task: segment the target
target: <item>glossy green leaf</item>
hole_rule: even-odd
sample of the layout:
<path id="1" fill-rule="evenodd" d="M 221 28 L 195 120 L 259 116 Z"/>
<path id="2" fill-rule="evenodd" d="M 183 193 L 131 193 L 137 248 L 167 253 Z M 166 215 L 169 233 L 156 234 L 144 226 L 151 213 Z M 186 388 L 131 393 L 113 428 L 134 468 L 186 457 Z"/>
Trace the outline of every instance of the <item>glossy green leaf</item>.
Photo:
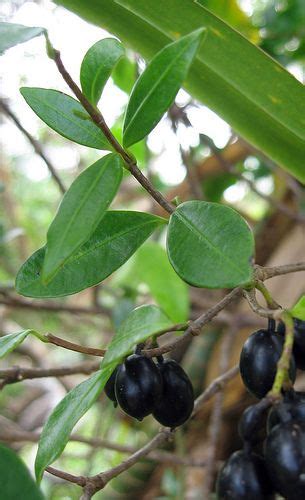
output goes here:
<path id="1" fill-rule="evenodd" d="M 146 136 L 156 125 L 173 102 L 178 91 L 186 78 L 188 71 L 202 39 L 203 29 L 200 29 L 170 44 L 161 50 L 152 60 L 137 81 L 132 91 L 128 105 L 125 118 L 123 132 L 123 144 L 128 147 L 134 144 Z"/>
<path id="2" fill-rule="evenodd" d="M 6 335 L 2 337 L 0 337 L 0 359 L 4 357 L 19 346 L 29 334 L 34 333 L 33 330 L 28 329 L 30 330 L 26 330 L 19 332 L 15 333 Z"/>
<path id="3" fill-rule="evenodd" d="M 115 283 L 120 285 L 124 284 L 137 288 L 141 283 L 147 285 L 152 296 L 168 316 L 176 323 L 181 323 L 186 321 L 189 316 L 189 295 L 188 286 L 179 277 L 175 272 L 170 264 L 165 250 L 161 245 L 153 241 L 149 241 L 138 250 L 134 256 L 118 273 L 115 279 Z"/>
<path id="4" fill-rule="evenodd" d="M 108 207 L 116 194 L 122 178 L 122 162 L 118 154 L 112 153 L 102 158 L 86 169 L 76 178 L 69 189 L 65 194 L 60 205 L 57 213 L 47 233 L 47 243 L 42 274 L 42 278 L 45 283 L 51 280 L 58 270 L 66 261 L 81 245 L 87 241 L 103 217 Z"/>
<path id="5" fill-rule="evenodd" d="M 170 218 L 167 240 L 167 245 L 169 260 L 179 276 L 187 282 L 195 286 L 211 288 L 230 288 L 248 283 L 252 278 L 253 270 L 251 264 L 254 252 L 254 241 L 252 233 L 246 222 L 235 210 L 223 205 L 200 201 L 191 201 L 180 204 Z"/>
<path id="6" fill-rule="evenodd" d="M 1 498 L 4 500 L 43 500 L 43 496 L 23 461 L 18 456 L 14 451 L 0 444 L 0 472 Z"/>
<path id="7" fill-rule="evenodd" d="M 109 370 L 99 371 L 89 378 L 71 390 L 60 402 L 55 408 L 49 417 L 44 427 L 40 438 L 38 450 L 35 463 L 35 470 L 37 481 L 40 482 L 45 468 L 56 460 L 60 455 L 64 449 L 68 441 L 71 432 L 73 428 L 80 419 L 89 409 L 99 396 L 105 384 L 111 373 L 110 368 Z"/>
<path id="8" fill-rule="evenodd" d="M 111 150 L 113 149 L 104 136 L 101 130 L 92 122 L 90 117 L 80 103 L 71 97 L 61 92 L 50 89 L 23 87 L 20 90 L 27 103 L 38 116 L 42 120 L 51 128 L 61 135 L 74 142 L 90 147 L 102 150 Z"/>
<path id="9" fill-rule="evenodd" d="M 300 320 L 305 321 L 305 295 L 303 295 L 298 301 L 295 305 L 290 311 L 293 316 L 294 317 L 300 319 Z"/>
<path id="10" fill-rule="evenodd" d="M 143 305 L 133 310 L 121 324 L 119 328 L 108 347 L 101 366 L 103 370 L 109 366 L 116 366 L 126 356 L 132 352 L 136 344 L 143 342 L 150 337 L 156 335 L 161 331 L 168 328 L 169 330 L 173 323 L 160 308 L 154 305 Z"/>
<path id="11" fill-rule="evenodd" d="M 69 257 L 50 283 L 44 285 L 41 279 L 41 273 L 46 248 L 39 249 L 24 263 L 17 275 L 16 282 L 16 289 L 21 295 L 40 298 L 65 296 L 76 293 L 84 289 L 98 284 L 127 261 L 140 245 L 161 225 L 165 224 L 166 220 L 146 213 L 127 211 L 108 211 L 105 215 L 95 231 L 84 245 Z"/>
<path id="12" fill-rule="evenodd" d="M 274 160 L 301 181 L 305 182 L 304 158 L 305 154 L 305 87 L 276 62 L 237 32 L 210 12 L 192 0 L 169 0 L 165 2 L 129 0 L 92 0 L 89 4 L 78 0 L 56 0 L 56 2 L 69 8 L 91 22 L 103 27 L 120 38 L 123 43 L 130 46 L 148 61 L 173 39 L 202 27 L 207 28 L 207 36 L 197 54 L 188 76 L 185 87 L 196 98 L 216 112 L 232 126 L 243 137 Z"/>
<path id="13" fill-rule="evenodd" d="M 96 105 L 100 98 L 105 85 L 113 69 L 120 59 L 124 54 L 124 49 L 118 40 L 111 38 L 107 38 L 99 41 L 90 48 L 85 55 L 81 65 L 80 74 L 80 80 L 83 93 L 92 104 Z"/>
<path id="14" fill-rule="evenodd" d="M 17 24 L 2 22 L 0 22 L 0 54 L 12 47 L 18 44 L 23 43 L 31 39 L 40 35 L 45 31 L 44 28 L 38 27 L 29 27 Z"/>

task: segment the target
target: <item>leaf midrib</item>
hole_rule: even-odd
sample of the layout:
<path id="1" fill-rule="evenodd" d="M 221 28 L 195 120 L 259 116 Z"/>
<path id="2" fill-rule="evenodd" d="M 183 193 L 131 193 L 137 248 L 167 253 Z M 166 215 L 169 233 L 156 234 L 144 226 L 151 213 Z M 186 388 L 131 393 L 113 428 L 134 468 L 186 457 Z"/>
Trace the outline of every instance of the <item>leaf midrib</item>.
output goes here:
<path id="1" fill-rule="evenodd" d="M 63 242 L 65 239 L 67 234 L 70 230 L 73 225 L 76 218 L 93 191 L 99 182 L 103 175 L 108 165 L 111 158 L 107 158 L 109 159 L 101 166 L 101 170 L 98 175 L 94 182 L 91 186 L 89 190 L 82 200 L 77 209 L 74 213 L 65 229 L 59 242 L 56 246 L 56 251 L 55 255 L 58 254 Z M 62 263 L 66 262 L 66 258 Z M 95 221 L 95 224 L 99 223 Z M 96 218 L 99 220 L 99 217 Z M 95 227 L 93 230 L 94 231 Z"/>
<path id="2" fill-rule="evenodd" d="M 80 255 L 74 256 L 70 258 L 69 258 L 65 261 L 65 265 L 73 263 L 73 262 L 84 258 L 89 254 L 90 254 L 96 250 L 101 248 L 107 244 L 108 244 L 114 240 L 123 236 L 128 233 L 143 227 L 144 226 L 152 224 L 152 225 L 157 223 L 157 221 L 146 221 L 133 228 L 128 228 L 114 235 L 103 240 L 92 247 L 85 252 Z"/>
<path id="3" fill-rule="evenodd" d="M 52 454 L 50 459 L 47 462 L 47 464 L 39 467 L 39 472 L 44 471 L 46 466 L 55 461 L 59 456 L 65 447 L 67 442 L 66 440 L 61 448 L 61 445 L 60 448 L 57 452 Z M 78 397 L 78 406 L 80 406 L 80 402 L 82 403 L 84 400 L 93 389 L 97 383 L 98 382 L 100 381 L 100 378 L 103 374 L 101 370 L 100 371 L 99 376 L 98 376 L 96 381 L 94 383 L 83 395 L 80 399 Z M 43 433 L 40 438 L 40 443 L 42 443 L 42 439 L 44 438 L 44 433 Z M 84 414 L 84 412 L 81 412 L 81 417 L 77 418 L 76 423 Z M 66 426 L 64 426 L 64 430 L 66 436 L 67 433 Z M 70 434 L 70 431 L 68 431 L 68 438 Z M 48 443 L 48 436 L 46 434 L 47 440 L 46 440 Z M 73 422 L 72 429 L 74 426 L 74 420 Z M 54 429 L 54 422 L 52 426 Z M 37 458 L 39 456 L 37 451 Z M 65 422 L 67 422 L 67 419 L 65 419 Z M 71 426 L 69 426 L 70 430 Z M 96 376 L 98 373 L 97 371 Z M 71 411 L 70 414 L 71 416 Z M 39 452 L 39 447 L 38 450 Z"/>
<path id="4" fill-rule="evenodd" d="M 124 235 L 139 229 L 147 225 L 155 225 L 153 224 L 159 225 L 160 221 L 152 220 L 154 221 L 146 221 L 132 228 L 128 228 L 124 230 L 119 233 L 117 233 L 111 237 L 107 238 L 89 249 L 85 252 L 81 254 L 71 256 L 67 258 L 62 267 L 64 267 L 72 264 L 76 261 L 81 260 L 95 251 L 100 248 L 104 246 L 117 238 L 119 238 Z M 28 285 L 31 290 L 32 285 L 42 280 L 40 275 L 38 278 L 32 281 Z"/>
<path id="5" fill-rule="evenodd" d="M 97 105 L 97 100 L 99 99 L 95 99 L 95 95 L 97 94 L 96 89 L 96 83 L 100 75 L 103 71 L 102 71 L 105 66 L 104 67 L 101 63 L 99 67 L 99 68 L 96 72 L 95 76 L 92 81 L 91 90 L 90 95 L 91 93 L 91 99 L 94 104 Z M 111 72 L 111 68 L 113 65 L 110 66 L 108 63 L 107 69 L 107 73 L 110 77 Z M 105 86 L 105 83 L 101 90 L 100 88 L 101 93 L 102 93 Z M 118 58 L 116 62 L 115 65 L 118 61 Z M 119 58 L 120 59 L 122 56 L 119 57 Z"/>
<path id="6" fill-rule="evenodd" d="M 147 101 L 153 93 L 158 85 L 166 78 L 172 67 L 181 56 L 183 53 L 187 51 L 192 42 L 190 41 L 178 54 L 176 58 L 168 65 L 166 70 L 165 71 L 155 83 L 151 88 L 150 91 L 143 100 L 141 104 L 135 113 L 124 131 L 123 135 L 126 136 L 127 132 L 130 127 L 134 122 L 139 112 L 143 109 L 147 102 Z"/>
<path id="7" fill-rule="evenodd" d="M 79 121 L 75 121 L 71 119 L 71 115 L 67 115 L 60 110 L 60 111 L 55 107 L 50 105 L 47 101 L 43 100 L 39 100 L 38 98 L 34 96 L 34 98 L 39 104 L 42 103 L 48 108 L 63 116 L 67 121 L 69 121 L 77 127 L 83 130 L 90 136 L 95 139 L 100 139 L 104 141 L 103 135 L 99 134 L 98 135 L 99 129 L 97 128 L 95 132 L 95 134 L 89 133 L 89 132 L 88 128 L 84 127 Z M 73 100 L 77 104 L 79 104 L 82 109 L 83 112 L 85 112 L 84 108 L 80 105 L 78 101 L 69 96 L 66 96 L 69 98 Z M 92 126 L 96 127 L 97 126 L 90 121 Z M 102 144 L 105 145 L 109 145 L 106 141 Z M 45 123 L 52 128 L 54 128 L 47 123 L 46 121 Z M 56 130 L 57 133 L 61 134 L 61 133 Z M 41 118 L 44 122 L 45 120 Z M 43 89 L 38 89 L 41 90 L 45 90 Z M 88 118 L 90 118 L 89 116 L 88 114 Z"/>
<path id="8" fill-rule="evenodd" d="M 176 210 L 173 215 L 174 216 L 176 215 L 178 219 L 179 219 L 197 236 L 199 240 L 204 240 L 207 244 L 209 246 L 224 260 L 230 264 L 233 269 L 237 271 L 238 276 L 241 276 L 243 280 L 244 279 L 244 275 L 240 273 L 240 269 L 235 263 L 235 262 L 228 258 L 225 254 L 221 252 L 217 246 L 204 234 L 200 232 L 200 230 L 194 225 L 192 221 L 188 219 L 185 215 L 177 210 Z"/>

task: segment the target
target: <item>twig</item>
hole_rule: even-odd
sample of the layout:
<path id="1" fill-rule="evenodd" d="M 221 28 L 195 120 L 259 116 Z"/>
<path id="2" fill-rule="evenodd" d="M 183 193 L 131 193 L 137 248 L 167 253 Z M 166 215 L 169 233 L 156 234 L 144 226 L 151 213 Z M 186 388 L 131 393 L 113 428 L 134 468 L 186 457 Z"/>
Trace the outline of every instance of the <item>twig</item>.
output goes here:
<path id="1" fill-rule="evenodd" d="M 106 351 L 105 349 L 100 349 L 82 346 L 63 339 L 49 333 L 44 336 L 44 337 L 48 342 L 63 348 L 85 354 L 102 357 L 105 355 Z"/>
<path id="2" fill-rule="evenodd" d="M 163 346 L 157 348 L 146 350 L 142 350 L 142 354 L 144 354 L 149 357 L 154 357 L 168 352 L 175 348 L 179 347 L 189 340 L 193 336 L 195 336 L 199 334 L 204 325 L 211 321 L 217 314 L 239 296 L 243 293 L 241 288 L 235 288 L 229 293 L 219 302 L 214 306 L 195 320 L 191 322 L 183 335 L 177 339 Z"/>
<path id="3" fill-rule="evenodd" d="M 243 293 L 251 308 L 256 314 L 265 318 L 269 318 L 277 320 L 281 317 L 282 311 L 280 307 L 277 309 L 266 308 L 259 305 L 257 301 L 256 296 L 255 289 L 250 289 L 252 290 L 244 290 L 244 292 Z"/>
<path id="4" fill-rule="evenodd" d="M 192 164 L 191 163 L 190 158 L 190 154 L 185 152 L 181 146 L 180 144 L 180 153 L 182 160 L 187 172 L 187 177 L 189 182 L 190 188 L 191 191 L 195 199 L 202 199 L 203 195 L 200 182 L 197 175 L 196 170 Z"/>
<path id="5" fill-rule="evenodd" d="M 44 301 L 32 301 L 24 299 L 20 297 L 12 297 L 4 293 L 0 298 L 0 304 L 3 304 L 9 307 L 19 308 L 26 309 L 32 309 L 44 311 L 65 312 L 76 314 L 101 314 L 109 316 L 111 311 L 107 308 L 102 306 L 94 307 L 90 307 L 74 306 L 63 304 Z"/>
<path id="6" fill-rule="evenodd" d="M 271 278 L 282 275 L 303 271 L 305 271 L 305 262 L 300 262 L 298 263 L 290 264 L 278 266 L 270 267 L 264 267 L 257 265 L 255 267 L 255 272 L 258 279 L 264 281 Z"/>
<path id="7" fill-rule="evenodd" d="M 235 377 L 239 372 L 239 367 L 240 366 L 236 365 L 222 375 L 216 378 L 205 390 L 195 401 L 194 409 L 193 414 L 194 415 L 200 410 L 204 403 L 220 390 L 224 388 L 225 384 Z"/>
<path id="8" fill-rule="evenodd" d="M 64 80 L 83 106 L 90 116 L 92 120 L 100 129 L 113 148 L 122 158 L 131 174 L 135 177 L 142 186 L 157 202 L 161 206 L 170 214 L 175 210 L 174 206 L 166 200 L 160 192 L 156 190 L 149 180 L 146 178 L 138 167 L 134 158 L 126 151 L 124 149 L 116 139 L 107 125 L 103 116 L 98 109 L 93 106 L 85 97 L 66 69 L 62 61 L 59 51 L 52 48 L 52 58 Z"/>
<path id="9" fill-rule="evenodd" d="M 96 438 L 86 438 L 76 434 L 71 434 L 70 441 L 82 443 L 92 447 L 93 448 L 103 448 L 124 453 L 135 453 L 137 450 L 134 446 L 122 445 L 105 440 Z M 154 461 L 191 467 L 203 467 L 206 465 L 206 461 L 194 460 L 190 460 L 186 458 L 178 456 L 173 453 L 161 450 L 162 451 L 153 451 L 149 454 L 149 458 Z M 27 431 L 11 431 L 6 428 L 0 432 L 0 441 L 9 443 L 32 442 L 38 442 L 41 434 Z"/>
<path id="10" fill-rule="evenodd" d="M 34 368 L 20 367 L 18 366 L 10 368 L 0 370 L 0 379 L 4 379 L 0 384 L 0 390 L 6 385 L 22 381 L 26 379 L 32 379 L 48 377 L 58 377 L 77 374 L 86 374 L 88 375 L 100 368 L 100 361 L 95 362 L 85 362 L 77 364 L 71 366 L 67 366 L 52 368 Z"/>
<path id="11" fill-rule="evenodd" d="M 57 173 L 55 168 L 44 152 L 40 144 L 23 126 L 15 114 L 10 108 L 8 104 L 6 103 L 4 99 L 0 98 L 0 106 L 6 115 L 10 117 L 17 127 L 29 141 L 35 150 L 36 154 L 40 156 L 46 165 L 50 173 L 54 180 L 57 184 L 61 192 L 64 194 L 66 190 L 60 178 Z"/>

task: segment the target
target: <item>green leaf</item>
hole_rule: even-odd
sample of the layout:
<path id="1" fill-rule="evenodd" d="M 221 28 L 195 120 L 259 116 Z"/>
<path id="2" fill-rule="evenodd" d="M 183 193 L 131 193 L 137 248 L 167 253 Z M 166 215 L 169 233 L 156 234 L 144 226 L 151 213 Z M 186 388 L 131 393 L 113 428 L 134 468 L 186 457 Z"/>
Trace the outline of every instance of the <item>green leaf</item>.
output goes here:
<path id="1" fill-rule="evenodd" d="M 102 150 L 112 150 L 112 147 L 104 136 L 101 130 L 92 122 L 90 117 L 79 102 L 71 97 L 61 92 L 50 89 L 23 87 L 20 90 L 27 103 L 37 115 L 42 120 L 51 128 L 61 135 L 74 142 L 90 147 Z"/>
<path id="2" fill-rule="evenodd" d="M 29 334 L 34 333 L 33 330 L 28 329 L 23 331 L 11 334 L 6 335 L 2 337 L 0 337 L 0 359 L 4 357 L 9 353 L 18 347 Z"/>
<path id="3" fill-rule="evenodd" d="M 173 102 L 178 91 L 182 85 L 186 77 L 191 64 L 202 39 L 203 29 L 199 29 L 193 33 L 181 38 L 162 49 L 152 60 L 137 81 L 132 91 L 128 105 L 124 124 L 123 137 L 123 144 L 128 147 L 137 142 L 147 135 L 156 125 Z"/>
<path id="4" fill-rule="evenodd" d="M 40 298 L 65 296 L 76 293 L 84 289 L 95 285 L 103 280 L 123 264 L 136 250 L 160 225 L 165 224 L 166 220 L 146 213 L 127 211 L 108 211 L 105 215 L 97 228 L 86 243 L 76 252 L 70 256 L 50 283 L 46 285 L 42 284 L 41 275 L 45 252 L 45 248 L 41 248 L 26 261 L 18 272 L 16 280 L 16 289 L 21 295 Z"/>
<path id="5" fill-rule="evenodd" d="M 120 59 L 124 54 L 124 49 L 120 43 L 120 42 L 113 38 L 107 38 L 99 41 L 90 48 L 85 55 L 81 65 L 80 74 L 80 80 L 83 93 L 92 104 L 96 105 L 100 98 L 105 85 L 113 69 Z"/>
<path id="6" fill-rule="evenodd" d="M 114 283 L 121 285 L 124 284 L 135 287 L 143 283 L 147 285 L 152 296 L 168 316 L 176 323 L 181 323 L 186 321 L 189 316 L 189 297 L 188 286 L 177 276 L 169 262 L 165 251 L 159 243 L 149 241 L 139 249 L 131 260 L 119 271 Z"/>
<path id="7" fill-rule="evenodd" d="M 47 282 L 51 280 L 58 270 L 65 262 L 81 245 L 87 241 L 101 220 L 114 197 L 120 184 L 122 177 L 122 162 L 118 154 L 112 153 L 102 158 L 89 167 L 78 176 L 64 196 L 60 205 L 57 213 L 47 233 L 47 244 L 42 274 L 43 281 Z"/>
<path id="8" fill-rule="evenodd" d="M 305 321 L 305 295 L 303 295 L 298 301 L 295 305 L 290 311 L 293 316 L 294 317 L 299 319 L 303 321 Z"/>
<path id="9" fill-rule="evenodd" d="M 150 337 L 156 335 L 161 331 L 168 328 L 169 332 L 173 323 L 158 306 L 152 305 L 143 305 L 133 310 L 121 324 L 119 328 L 108 347 L 100 368 L 105 369 L 109 366 L 115 367 L 125 357 L 131 353 L 136 344 L 143 342 Z"/>
<path id="10" fill-rule="evenodd" d="M 24 463 L 17 455 L 14 451 L 2 445 L 0 447 L 0 474 L 1 494 L 2 500 L 43 500 L 44 497 L 33 479 L 29 471 Z"/>
<path id="11" fill-rule="evenodd" d="M 167 246 L 169 259 L 178 275 L 187 282 L 195 286 L 211 288 L 230 288 L 248 283 L 252 278 L 252 268 L 251 263 L 254 251 L 254 241 L 252 233 L 246 222 L 235 210 L 219 204 L 200 201 L 191 201 L 180 204 L 170 218 L 167 240 Z"/>
<path id="12" fill-rule="evenodd" d="M 0 22 L 0 54 L 12 47 L 18 44 L 23 43 L 29 40 L 42 34 L 46 29 L 39 27 L 29 27 L 17 24 L 2 22 Z"/>
<path id="13" fill-rule="evenodd" d="M 60 402 L 55 408 L 49 417 L 43 429 L 40 439 L 35 464 L 35 470 L 37 481 L 40 482 L 45 468 L 57 459 L 64 449 L 68 441 L 71 432 L 73 428 L 80 419 L 88 410 L 96 400 L 100 394 L 107 380 L 111 374 L 111 369 L 102 372 L 99 371 L 89 378 L 71 390 Z"/>
<path id="14" fill-rule="evenodd" d="M 149 61 L 153 56 L 178 35 L 183 35 L 191 32 L 200 27 L 207 28 L 207 35 L 204 42 L 198 51 L 185 84 L 186 89 L 197 99 L 217 113 L 248 141 L 266 154 L 301 181 L 305 182 L 304 158 L 305 154 L 305 87 L 276 62 L 237 32 L 206 9 L 190 0 L 169 0 L 165 3 L 152 0 L 141 1 L 135 0 L 109 0 L 93 0 L 89 3 L 78 0 L 56 0 L 56 2 L 67 7 L 93 23 L 106 29 L 120 38 L 127 45 Z"/>

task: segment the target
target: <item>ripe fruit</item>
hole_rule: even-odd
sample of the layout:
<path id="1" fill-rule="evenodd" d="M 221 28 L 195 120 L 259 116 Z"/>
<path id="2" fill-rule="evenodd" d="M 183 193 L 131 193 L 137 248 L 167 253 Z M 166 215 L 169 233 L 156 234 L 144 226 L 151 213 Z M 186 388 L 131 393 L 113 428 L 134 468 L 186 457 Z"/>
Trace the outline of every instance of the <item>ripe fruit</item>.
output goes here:
<path id="1" fill-rule="evenodd" d="M 239 422 L 238 429 L 241 439 L 245 442 L 251 443 L 252 445 L 258 442 L 260 439 L 259 433 L 263 426 L 263 420 L 264 414 L 267 409 L 270 405 L 268 401 L 263 400 L 258 403 L 247 408 L 243 413 Z"/>
<path id="2" fill-rule="evenodd" d="M 185 372 L 180 365 L 173 360 L 167 359 L 158 363 L 158 367 L 163 380 L 163 390 L 162 395 L 153 412 L 153 415 L 158 422 L 165 426 L 173 428 L 183 424 L 183 423 L 187 421 L 191 414 L 194 406 L 194 399 L 193 388 L 190 380 Z"/>
<path id="3" fill-rule="evenodd" d="M 267 427 L 269 433 L 272 429 L 272 428 L 281 423 L 291 421 L 305 424 L 305 392 L 296 392 L 292 391 L 285 394 L 284 399 L 278 405 L 274 406 L 270 412 L 268 418 Z"/>
<path id="4" fill-rule="evenodd" d="M 297 318 L 294 318 L 294 339 L 293 354 L 295 359 L 296 367 L 302 370 L 305 370 L 305 322 Z M 281 335 L 285 335 L 285 324 L 281 321 L 278 326 L 278 331 Z"/>
<path id="5" fill-rule="evenodd" d="M 128 357 L 118 370 L 115 381 L 115 393 L 117 401 L 120 406 L 128 415 L 141 420 L 152 412 L 162 392 L 162 378 L 159 370 L 152 359 L 146 357 L 138 354 L 135 354 Z"/>
<path id="6" fill-rule="evenodd" d="M 287 423 L 278 425 L 274 427 L 268 436 L 265 445 L 265 453 L 266 465 L 271 479 L 275 489 L 288 500 L 304 500 L 305 496 L 305 424 L 301 424 L 296 422 L 289 422 Z"/>
<path id="7" fill-rule="evenodd" d="M 108 398 L 112 401 L 113 401 L 115 408 L 117 405 L 117 401 L 115 393 L 115 381 L 118 370 L 120 365 L 118 365 L 113 372 L 107 382 L 105 386 L 105 392 Z"/>
<path id="8" fill-rule="evenodd" d="M 266 471 L 264 460 L 259 456 L 253 453 L 248 453 L 244 451 L 238 451 L 233 453 L 223 467 L 218 476 L 216 489 L 218 500 L 264 500 L 273 498 L 272 491 L 272 487 Z"/>
<path id="9" fill-rule="evenodd" d="M 283 346 L 283 338 L 279 335 L 272 331 L 263 329 L 255 332 L 247 339 L 243 347 L 240 358 L 240 370 L 241 376 L 246 387 L 252 394 L 259 398 L 264 397 L 272 387 L 276 372 L 277 364 L 282 352 Z M 289 373 L 292 381 L 295 380 L 296 373 L 294 361 L 292 359 Z"/>

